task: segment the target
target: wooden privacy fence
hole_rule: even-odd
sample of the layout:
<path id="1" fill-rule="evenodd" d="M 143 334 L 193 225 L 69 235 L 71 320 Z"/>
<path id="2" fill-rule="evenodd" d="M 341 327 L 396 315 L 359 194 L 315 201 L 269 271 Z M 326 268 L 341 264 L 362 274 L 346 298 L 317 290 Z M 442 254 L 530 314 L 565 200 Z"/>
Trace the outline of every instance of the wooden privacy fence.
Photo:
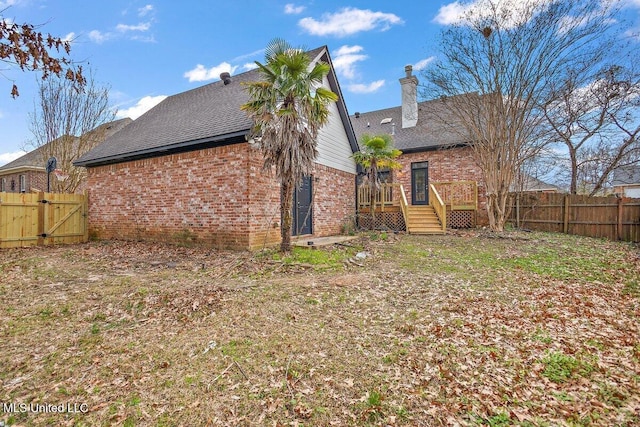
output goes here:
<path id="1" fill-rule="evenodd" d="M 510 222 L 517 227 L 543 231 L 558 232 L 578 235 L 636 242 L 640 241 L 640 199 L 609 197 L 590 197 L 582 195 L 570 195 L 566 194 L 530 192 L 532 193 L 513 193 L 510 198 L 511 208 Z"/>
<path id="2" fill-rule="evenodd" d="M 80 194 L 41 193 L 0 193 L 0 248 L 20 247 L 25 246 L 78 243 L 88 241 L 87 212 L 87 196 Z"/>

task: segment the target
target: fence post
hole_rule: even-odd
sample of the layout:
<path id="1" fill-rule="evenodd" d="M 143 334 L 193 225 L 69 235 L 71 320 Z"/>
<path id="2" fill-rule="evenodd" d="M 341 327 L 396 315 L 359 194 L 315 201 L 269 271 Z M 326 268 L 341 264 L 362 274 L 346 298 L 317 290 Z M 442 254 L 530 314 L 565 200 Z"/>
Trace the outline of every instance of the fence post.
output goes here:
<path id="1" fill-rule="evenodd" d="M 516 195 L 516 228 L 519 229 L 520 229 L 520 192 L 517 192 Z"/>
<path id="2" fill-rule="evenodd" d="M 45 192 L 39 192 L 37 197 L 38 199 L 38 209 L 37 218 L 38 222 L 37 229 L 37 245 L 41 247 L 44 243 L 44 238 L 43 236 L 45 232 L 45 203 L 43 202 L 45 198 Z"/>
<path id="3" fill-rule="evenodd" d="M 569 222 L 570 214 L 569 216 L 570 202 L 570 195 L 566 194 L 564 198 L 564 214 L 563 229 L 563 233 L 568 234 Z"/>
<path id="4" fill-rule="evenodd" d="M 623 221 L 623 206 L 624 202 L 623 198 L 619 197 L 617 200 L 617 239 L 619 240 L 623 240 L 624 238 Z"/>

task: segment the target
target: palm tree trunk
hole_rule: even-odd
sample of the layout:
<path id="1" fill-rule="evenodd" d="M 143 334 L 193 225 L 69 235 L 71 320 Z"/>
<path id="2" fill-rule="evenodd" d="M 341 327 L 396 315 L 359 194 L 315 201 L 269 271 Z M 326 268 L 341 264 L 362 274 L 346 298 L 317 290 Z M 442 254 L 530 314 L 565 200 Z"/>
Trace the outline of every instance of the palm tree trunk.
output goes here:
<path id="1" fill-rule="evenodd" d="M 285 180 L 282 184 L 281 205 L 282 213 L 281 236 L 281 241 L 280 252 L 289 252 L 291 248 L 292 220 L 293 186 L 291 180 Z"/>

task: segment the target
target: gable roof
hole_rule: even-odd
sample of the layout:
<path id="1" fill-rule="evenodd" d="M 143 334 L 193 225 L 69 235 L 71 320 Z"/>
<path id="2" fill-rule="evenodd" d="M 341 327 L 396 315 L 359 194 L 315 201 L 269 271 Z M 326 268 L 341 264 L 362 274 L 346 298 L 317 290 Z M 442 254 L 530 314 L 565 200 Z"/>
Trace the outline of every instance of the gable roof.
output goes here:
<path id="1" fill-rule="evenodd" d="M 82 166 L 95 166 L 167 154 L 173 152 L 197 149 L 220 144 L 243 142 L 252 126 L 252 122 L 244 111 L 240 110 L 240 106 L 248 101 L 249 97 L 243 83 L 261 80 L 259 70 L 255 69 L 231 77 L 231 81 L 226 84 L 221 80 L 184 92 L 170 96 L 141 116 L 123 130 L 81 157 L 74 164 Z M 313 62 L 324 60 L 332 66 L 328 78 L 331 90 L 338 94 L 338 108 L 353 149 L 357 150 L 357 144 L 344 102 L 326 46 L 307 52 Z"/>
<path id="2" fill-rule="evenodd" d="M 64 137 L 61 137 L 57 139 L 37 148 L 14 160 L 0 167 L 0 174 L 10 173 L 17 170 L 27 170 L 45 171 L 45 166 L 42 161 L 43 151 L 46 150 L 48 145 Z M 105 139 L 116 133 L 133 121 L 129 118 L 125 118 L 105 123 L 86 133 L 87 137 L 91 137 L 91 134 L 99 135 L 99 138 Z M 104 134 L 101 134 L 102 130 L 106 130 Z"/>
<path id="3" fill-rule="evenodd" d="M 463 126 L 455 126 L 455 120 L 447 112 L 447 108 L 441 99 L 418 102 L 418 120 L 415 127 L 402 128 L 402 110 L 401 106 L 352 115 L 351 119 L 358 141 L 363 134 L 376 135 L 387 133 L 392 135 L 395 148 L 405 152 L 423 151 L 468 144 L 471 139 L 458 131 Z M 385 119 L 392 119 L 387 123 L 380 123 Z"/>
<path id="4" fill-rule="evenodd" d="M 622 186 L 636 184 L 640 184 L 640 164 L 630 164 L 632 165 L 621 166 L 615 169 L 613 174 L 612 186 Z"/>

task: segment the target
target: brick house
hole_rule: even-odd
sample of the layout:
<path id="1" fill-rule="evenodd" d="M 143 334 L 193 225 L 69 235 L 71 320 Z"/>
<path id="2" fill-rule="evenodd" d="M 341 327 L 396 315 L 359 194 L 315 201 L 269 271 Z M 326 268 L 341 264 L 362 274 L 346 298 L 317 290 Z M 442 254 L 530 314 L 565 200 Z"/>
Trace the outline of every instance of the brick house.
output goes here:
<path id="1" fill-rule="evenodd" d="M 257 143 L 246 139 L 253 124 L 239 107 L 249 99 L 243 83 L 261 79 L 258 70 L 252 70 L 235 76 L 221 75 L 221 80 L 189 91 L 170 96 L 99 146 L 83 156 L 75 164 L 88 168 L 89 218 L 90 234 L 96 237 L 171 241 L 192 240 L 222 248 L 254 249 L 280 242 L 280 186 L 272 175 L 262 170 L 263 159 Z M 353 220 L 355 213 L 355 184 L 356 166 L 351 156 L 358 147 L 326 45 L 309 52 L 314 62 L 324 61 L 332 65 L 324 85 L 340 96 L 338 102 L 331 105 L 330 122 L 320 132 L 318 139 L 319 154 L 312 176 L 306 178 L 294 195 L 293 234 L 299 236 L 325 236 L 339 233 L 346 223 Z"/>
<path id="2" fill-rule="evenodd" d="M 436 219 L 431 206 L 435 198 L 440 197 L 446 206 L 448 227 L 472 226 L 485 221 L 485 188 L 480 167 L 474 161 L 469 138 L 465 138 L 464 133 L 456 130 L 448 120 L 445 108 L 440 99 L 421 102 L 416 101 L 418 80 L 412 73 L 412 66 L 406 66 L 406 76 L 400 79 L 402 99 L 402 104 L 396 107 L 351 115 L 351 122 L 359 140 L 363 134 L 376 135 L 387 133 L 393 137 L 394 146 L 404 153 L 397 159 L 403 167 L 384 178 L 389 182 L 383 216 L 391 217 L 391 223 L 403 222 L 398 220 L 400 192 L 404 191 L 407 202 L 407 231 L 417 233 L 436 233 L 445 231 L 440 221 L 429 221 L 428 218 Z M 366 201 L 359 197 L 360 209 L 366 212 L 368 208 Z M 439 196 L 430 195 L 430 183 Z"/>
<path id="3" fill-rule="evenodd" d="M 28 192 L 47 191 L 47 181 L 46 162 L 48 158 L 47 153 L 56 151 L 49 146 L 56 144 L 56 140 L 37 148 L 10 162 L 0 167 L 0 192 Z M 95 145 L 118 131 L 131 122 L 131 119 L 126 118 L 106 123 L 101 125 L 86 134 L 87 138 L 96 138 Z M 82 182 L 76 190 L 76 192 L 82 192 L 86 186 Z M 54 175 L 49 178 L 55 180 Z"/>

